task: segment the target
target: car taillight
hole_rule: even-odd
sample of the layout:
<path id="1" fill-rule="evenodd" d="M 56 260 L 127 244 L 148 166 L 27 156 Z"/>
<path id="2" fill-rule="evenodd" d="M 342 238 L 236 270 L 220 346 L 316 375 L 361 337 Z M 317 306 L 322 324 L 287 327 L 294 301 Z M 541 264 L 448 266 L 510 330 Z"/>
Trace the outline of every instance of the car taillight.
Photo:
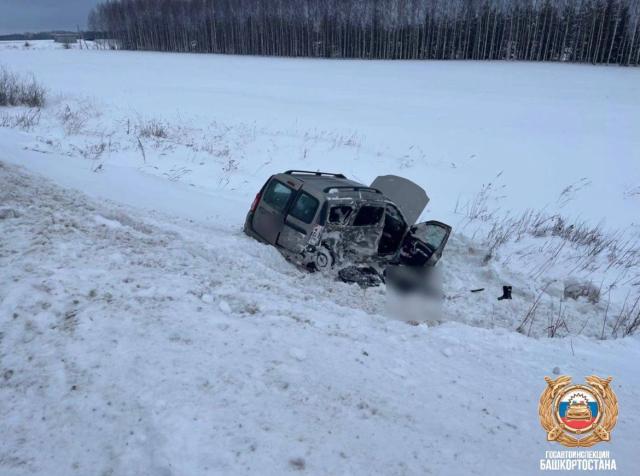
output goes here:
<path id="1" fill-rule="evenodd" d="M 261 193 L 259 192 L 258 192 L 255 197 L 250 209 L 251 212 L 255 212 L 256 209 L 261 197 Z"/>

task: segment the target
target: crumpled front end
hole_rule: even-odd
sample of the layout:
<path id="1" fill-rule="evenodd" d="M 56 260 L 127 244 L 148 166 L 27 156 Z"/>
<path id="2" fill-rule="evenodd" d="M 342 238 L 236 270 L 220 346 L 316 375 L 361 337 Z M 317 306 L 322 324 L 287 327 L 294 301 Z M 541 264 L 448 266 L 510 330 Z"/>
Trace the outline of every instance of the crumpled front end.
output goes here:
<path id="1" fill-rule="evenodd" d="M 343 265 L 362 263 L 368 263 L 377 257 L 378 246 L 382 232 L 382 226 L 370 226 L 364 227 L 327 225 L 324 230 L 322 243 L 334 254 L 336 264 Z"/>
<path id="2" fill-rule="evenodd" d="M 318 270 L 343 267 L 355 264 L 370 264 L 377 259 L 379 242 L 381 238 L 384 224 L 384 202 L 381 196 L 376 196 L 372 199 L 360 195 L 355 197 L 350 196 L 332 197 L 328 200 L 325 217 L 321 220 L 321 225 L 317 226 L 309 238 L 305 254 L 306 267 Z"/>

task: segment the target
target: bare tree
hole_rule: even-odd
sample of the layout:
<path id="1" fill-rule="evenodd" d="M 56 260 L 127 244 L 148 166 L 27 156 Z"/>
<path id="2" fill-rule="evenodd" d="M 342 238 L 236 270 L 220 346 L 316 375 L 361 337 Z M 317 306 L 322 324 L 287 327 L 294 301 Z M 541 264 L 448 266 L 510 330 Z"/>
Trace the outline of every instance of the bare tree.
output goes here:
<path id="1" fill-rule="evenodd" d="M 640 0 L 105 0 L 88 15 L 90 28 L 124 49 L 210 53 L 316 57 L 402 59 L 471 59 L 584 62 L 629 65 L 638 65 L 640 58 Z"/>

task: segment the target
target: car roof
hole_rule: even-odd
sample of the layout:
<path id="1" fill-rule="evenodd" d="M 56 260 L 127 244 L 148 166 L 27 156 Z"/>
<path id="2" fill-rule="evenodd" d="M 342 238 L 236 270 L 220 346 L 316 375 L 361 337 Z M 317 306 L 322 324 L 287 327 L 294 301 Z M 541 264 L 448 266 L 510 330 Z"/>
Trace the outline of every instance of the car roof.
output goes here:
<path id="1" fill-rule="evenodd" d="M 378 190 L 347 178 L 342 174 L 337 174 L 321 172 L 303 171 L 293 170 L 278 174 L 273 177 L 291 185 L 295 183 L 300 186 L 306 191 L 318 197 L 325 197 L 325 199 L 338 202 L 345 200 L 351 203 L 355 200 L 359 202 L 363 201 L 371 204 L 375 203 L 383 207 L 386 199 L 382 193 Z"/>
<path id="2" fill-rule="evenodd" d="M 344 175 L 321 172 L 293 171 L 288 171 L 281 174 L 276 175 L 277 178 L 284 180 L 292 178 L 304 184 L 304 189 L 311 189 L 316 192 L 324 194 L 328 188 L 337 187 L 368 188 L 367 186 L 358 182 L 348 179 Z"/>

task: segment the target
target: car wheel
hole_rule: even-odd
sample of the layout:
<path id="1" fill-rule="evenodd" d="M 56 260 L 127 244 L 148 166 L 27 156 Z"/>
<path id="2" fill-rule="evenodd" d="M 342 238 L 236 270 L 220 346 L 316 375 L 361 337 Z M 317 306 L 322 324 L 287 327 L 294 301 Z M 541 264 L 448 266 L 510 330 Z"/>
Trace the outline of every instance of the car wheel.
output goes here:
<path id="1" fill-rule="evenodd" d="M 319 248 L 314 258 L 314 262 L 316 270 L 326 270 L 331 268 L 334 264 L 334 258 L 332 253 L 328 249 L 324 248 Z"/>

